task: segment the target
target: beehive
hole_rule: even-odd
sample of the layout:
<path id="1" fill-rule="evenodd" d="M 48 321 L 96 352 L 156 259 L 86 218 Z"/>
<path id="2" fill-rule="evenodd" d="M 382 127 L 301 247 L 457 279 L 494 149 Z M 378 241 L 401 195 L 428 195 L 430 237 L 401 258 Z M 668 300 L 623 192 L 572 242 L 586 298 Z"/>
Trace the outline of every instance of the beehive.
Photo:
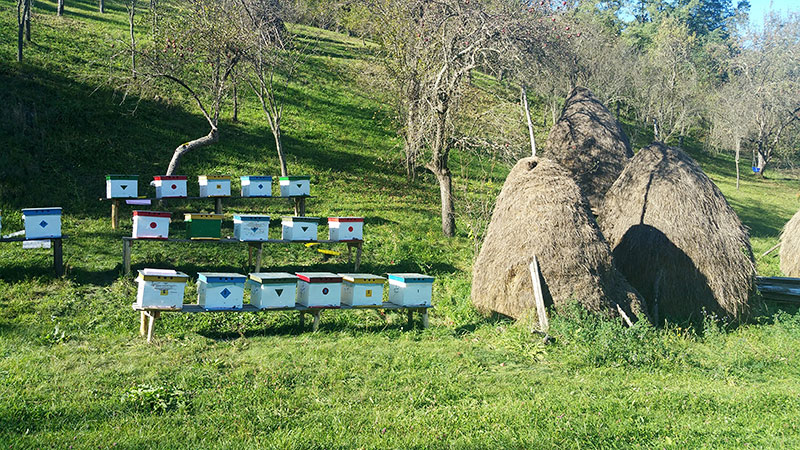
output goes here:
<path id="1" fill-rule="evenodd" d="M 299 280 L 297 290 L 297 303 L 303 306 L 310 307 L 339 307 L 341 301 L 342 281 L 342 277 L 336 274 L 328 272 L 301 272 L 296 274 Z"/>
<path id="2" fill-rule="evenodd" d="M 217 240 L 221 238 L 221 226 L 223 215 L 219 214 L 193 213 L 185 213 L 185 220 L 186 225 L 187 239 L 202 240 Z"/>
<path id="3" fill-rule="evenodd" d="M 317 229 L 319 218 L 313 217 L 284 217 L 282 220 L 282 239 L 293 241 L 310 241 L 317 240 Z"/>
<path id="4" fill-rule="evenodd" d="M 310 196 L 310 176 L 283 176 L 279 178 L 280 192 L 282 196 L 286 197 L 295 196 Z"/>
<path id="5" fill-rule="evenodd" d="M 171 221 L 171 213 L 167 212 L 147 211 L 134 210 L 133 213 L 133 232 L 132 237 L 139 239 L 143 238 L 154 239 L 168 239 L 169 235 L 169 225 Z"/>
<path id="6" fill-rule="evenodd" d="M 180 310 L 182 307 L 186 283 L 189 277 L 185 274 L 174 270 L 154 269 L 147 268 L 143 270 L 138 270 L 139 274 L 136 280 L 138 284 L 137 297 L 137 306 L 143 308 L 166 309 Z"/>
<path id="7" fill-rule="evenodd" d="M 51 207 L 47 208 L 32 208 L 22 209 L 22 213 L 25 229 L 25 239 L 31 239 L 57 238 L 61 237 L 61 220 L 62 208 L 58 207 Z"/>
<path id="8" fill-rule="evenodd" d="M 363 240 L 363 225 L 364 219 L 357 217 L 328 217 L 329 235 L 329 240 L 341 241 Z"/>
<path id="9" fill-rule="evenodd" d="M 156 198 L 174 198 L 187 197 L 187 176 L 154 176 L 154 183 L 156 190 Z"/>
<path id="10" fill-rule="evenodd" d="M 202 175 L 198 177 L 199 187 L 199 193 L 200 197 L 231 197 L 231 176 L 222 176 Z"/>
<path id="11" fill-rule="evenodd" d="M 241 309 L 243 305 L 243 298 L 244 286 L 247 276 L 235 273 L 226 273 L 198 272 L 198 304 L 209 310 L 220 309 Z"/>
<path id="12" fill-rule="evenodd" d="M 416 273 L 397 273 L 395 274 L 388 274 L 389 286 L 389 302 L 401 306 L 431 306 L 432 286 L 435 277 Z"/>
<path id="13" fill-rule="evenodd" d="M 269 239 L 268 234 L 270 220 L 270 216 L 266 215 L 234 215 L 234 237 L 241 241 L 266 241 Z"/>
<path id="14" fill-rule="evenodd" d="M 297 281 L 297 277 L 292 274 L 284 272 L 273 272 L 271 273 L 250 273 L 247 283 L 251 291 L 250 303 L 260 309 L 291 308 L 295 306 L 295 301 Z"/>
<path id="15" fill-rule="evenodd" d="M 138 195 L 138 175 L 106 175 L 106 198 L 110 199 L 117 198 L 136 198 Z"/>
<path id="16" fill-rule="evenodd" d="M 241 197 L 272 197 L 272 176 L 240 176 L 241 184 Z"/>
<path id="17" fill-rule="evenodd" d="M 343 281 L 342 286 L 341 303 L 346 305 L 355 306 L 382 306 L 383 292 L 385 278 L 380 276 L 369 274 L 341 274 Z"/>

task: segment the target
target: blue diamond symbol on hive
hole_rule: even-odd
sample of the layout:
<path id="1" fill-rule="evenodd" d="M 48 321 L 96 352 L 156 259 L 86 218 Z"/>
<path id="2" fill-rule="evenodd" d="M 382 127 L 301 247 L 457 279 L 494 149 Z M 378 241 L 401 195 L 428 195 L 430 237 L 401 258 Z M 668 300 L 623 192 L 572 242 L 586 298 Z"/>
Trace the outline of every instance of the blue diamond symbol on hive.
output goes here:
<path id="1" fill-rule="evenodd" d="M 44 220 L 43 220 L 39 223 L 40 227 L 44 228 L 49 224 Z"/>
<path id="2" fill-rule="evenodd" d="M 221 294 L 223 298 L 227 299 L 231 294 L 231 291 L 230 291 L 226 288 L 219 293 Z"/>
<path id="3" fill-rule="evenodd" d="M 258 187 L 258 189 L 263 189 L 263 184 L 259 184 Z"/>

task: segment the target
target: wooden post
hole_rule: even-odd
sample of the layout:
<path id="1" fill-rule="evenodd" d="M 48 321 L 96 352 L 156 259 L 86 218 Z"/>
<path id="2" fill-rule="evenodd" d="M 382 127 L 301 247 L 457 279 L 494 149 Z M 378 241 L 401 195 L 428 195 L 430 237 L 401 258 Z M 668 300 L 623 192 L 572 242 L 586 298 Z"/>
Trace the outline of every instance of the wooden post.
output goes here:
<path id="1" fill-rule="evenodd" d="M 145 336 L 147 332 L 147 315 L 145 311 L 141 311 L 140 314 L 140 334 L 141 336 Z"/>
<path id="2" fill-rule="evenodd" d="M 62 241 L 61 237 L 56 239 L 52 239 L 51 241 L 53 245 L 53 262 L 56 275 L 59 277 L 63 276 L 64 272 L 63 261 L 63 252 Z"/>
<path id="3" fill-rule="evenodd" d="M 131 250 L 132 242 L 131 240 L 123 239 L 123 274 L 126 276 L 130 274 L 131 268 Z"/>
<path id="4" fill-rule="evenodd" d="M 215 200 L 215 213 L 218 214 L 223 214 L 222 199 L 221 197 L 216 197 Z"/>
<path id="5" fill-rule="evenodd" d="M 541 332 L 546 333 L 549 328 L 549 323 L 544 302 L 540 279 L 540 277 L 537 257 L 534 255 L 529 267 L 531 275 L 534 296 L 539 322 L 539 327 Z"/>
<path id="6" fill-rule="evenodd" d="M 148 311 L 149 321 L 147 335 L 147 342 L 151 344 L 154 331 L 155 320 L 160 318 L 160 311 Z"/>
<path id="7" fill-rule="evenodd" d="M 300 311 L 299 314 L 299 323 L 301 331 L 303 328 L 304 330 L 305 322 L 305 313 L 302 311 Z"/>
<path id="8" fill-rule="evenodd" d="M 422 324 L 423 329 L 427 329 L 429 325 L 429 319 L 428 310 L 429 309 L 425 308 L 421 310 Z"/>
<path id="9" fill-rule="evenodd" d="M 305 197 L 294 198 L 295 206 L 295 216 L 302 217 L 306 216 L 305 215 Z"/>
<path id="10" fill-rule="evenodd" d="M 317 332 L 319 327 L 321 317 L 321 310 L 317 309 L 312 311 L 313 321 L 312 330 L 313 332 Z"/>
<path id="11" fill-rule="evenodd" d="M 362 251 L 363 242 L 358 242 L 356 246 L 356 255 L 354 269 L 356 272 L 359 270 L 361 261 Z"/>
<path id="12" fill-rule="evenodd" d="M 117 231 L 119 224 L 119 199 L 112 199 L 111 204 L 111 215 L 112 229 Z"/>
<path id="13" fill-rule="evenodd" d="M 255 273 L 256 272 L 260 272 L 262 263 L 263 249 L 263 243 L 262 241 L 259 245 L 256 255 Z"/>
<path id="14" fill-rule="evenodd" d="M 411 309 L 407 309 L 407 314 L 408 328 L 411 329 L 413 328 L 413 310 Z"/>

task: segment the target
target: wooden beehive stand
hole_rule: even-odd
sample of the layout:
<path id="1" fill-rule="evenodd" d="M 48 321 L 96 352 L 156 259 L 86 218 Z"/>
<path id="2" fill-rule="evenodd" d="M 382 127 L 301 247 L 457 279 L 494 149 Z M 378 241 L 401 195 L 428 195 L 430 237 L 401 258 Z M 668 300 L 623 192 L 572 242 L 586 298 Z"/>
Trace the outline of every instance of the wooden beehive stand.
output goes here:
<path id="1" fill-rule="evenodd" d="M 379 306 L 352 306 L 342 305 L 338 307 L 306 307 L 299 305 L 288 308 L 280 308 L 260 309 L 250 304 L 244 304 L 241 309 L 206 309 L 202 306 L 197 304 L 183 304 L 180 310 L 172 309 L 141 308 L 136 303 L 132 305 L 133 309 L 140 312 L 140 334 L 147 337 L 148 344 L 152 342 L 156 320 L 160 319 L 162 312 L 198 313 L 205 312 L 244 312 L 299 311 L 299 324 L 302 329 L 305 325 L 305 314 L 312 315 L 312 331 L 318 331 L 321 319 L 321 315 L 324 310 L 349 310 L 366 309 L 396 311 L 406 310 L 409 330 L 414 325 L 413 316 L 415 312 L 419 314 L 422 328 L 427 328 L 429 324 L 428 310 L 433 306 L 401 306 L 386 302 Z"/>
<path id="2" fill-rule="evenodd" d="M 37 241 L 51 241 L 53 252 L 53 265 L 56 275 L 60 277 L 64 274 L 63 257 L 63 247 L 62 240 L 68 238 L 67 234 L 56 238 L 38 238 L 30 239 L 23 237 L 0 238 L 0 243 L 12 242 Z"/>

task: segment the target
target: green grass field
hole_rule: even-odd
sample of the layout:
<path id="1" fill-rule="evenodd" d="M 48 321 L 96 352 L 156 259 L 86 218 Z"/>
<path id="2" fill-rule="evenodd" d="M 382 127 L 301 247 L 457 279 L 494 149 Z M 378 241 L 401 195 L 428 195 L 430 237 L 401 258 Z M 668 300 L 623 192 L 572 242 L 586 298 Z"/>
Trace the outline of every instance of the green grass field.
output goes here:
<path id="1" fill-rule="evenodd" d="M 130 208 L 123 208 L 121 230 L 111 231 L 108 203 L 99 202 L 106 173 L 138 173 L 144 190 L 148 176 L 163 173 L 175 145 L 206 133 L 205 122 L 189 103 L 127 99 L 102 84 L 102 63 L 127 27 L 124 7 L 112 2 L 101 16 L 92 3 L 68 0 L 66 17 L 55 18 L 53 2 L 39 1 L 24 65 L 15 63 L 15 4 L 0 0 L 0 204 L 4 234 L 21 228 L 20 207 L 64 206 L 66 277 L 55 279 L 47 250 L 22 250 L 19 244 L 0 244 L 0 443 L 2 448 L 652 448 L 800 448 L 800 314 L 797 309 L 760 304 L 752 321 L 734 326 L 707 317 L 702 323 L 628 328 L 571 310 L 551 321 L 556 343 L 544 347 L 525 324 L 478 316 L 468 300 L 475 245 L 470 214 L 460 216 L 456 238 L 441 237 L 437 187 L 428 176 L 407 184 L 400 159 L 400 145 L 388 107 L 354 80 L 372 63 L 364 42 L 325 32 L 318 52 L 302 67 L 309 81 L 292 85 L 283 128 L 291 173 L 313 175 L 309 215 L 360 215 L 366 217 L 364 272 L 419 271 L 437 276 L 430 329 L 408 328 L 403 315 L 370 311 L 325 313 L 318 333 L 300 329 L 297 316 L 289 313 L 162 315 L 153 346 L 138 337 L 138 314 L 130 309 L 136 290 L 132 277 L 122 277 L 120 237 L 130 235 Z M 692 152 L 750 229 L 760 275 L 780 275 L 776 257 L 759 255 L 776 243 L 781 227 L 799 207 L 797 180 L 774 172 L 770 180 L 756 180 L 747 172 L 737 192 L 731 157 Z M 253 98 L 246 97 L 238 124 L 224 120 L 220 143 L 186 155 L 180 171 L 192 179 L 205 173 L 278 174 L 271 135 Z M 174 267 L 193 275 L 200 271 L 248 271 L 245 246 L 144 243 L 133 247 L 133 267 Z M 509 169 L 458 153 L 452 158 L 459 208 L 496 196 Z M 270 246 L 265 251 L 267 270 L 350 270 L 344 255 L 327 260 L 303 246 Z M 291 205 L 275 200 L 240 200 L 225 211 L 270 213 L 276 229 L 281 215 L 291 215 Z M 170 205 L 174 214 L 211 209 L 209 201 Z M 180 234 L 184 226 L 178 221 L 171 231 Z M 232 234 L 229 218 L 222 233 Z M 197 294 L 190 284 L 187 299 Z"/>

